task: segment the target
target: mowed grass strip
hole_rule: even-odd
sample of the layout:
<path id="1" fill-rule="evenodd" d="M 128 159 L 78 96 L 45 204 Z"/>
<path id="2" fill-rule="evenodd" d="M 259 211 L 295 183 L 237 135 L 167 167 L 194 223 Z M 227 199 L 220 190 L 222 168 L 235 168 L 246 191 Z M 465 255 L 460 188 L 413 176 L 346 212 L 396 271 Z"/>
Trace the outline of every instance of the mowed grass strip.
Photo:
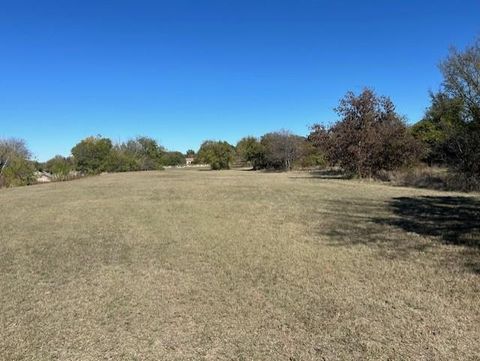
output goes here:
<path id="1" fill-rule="evenodd" d="M 479 196 L 386 186 L 376 183 L 313 177 L 305 173 L 274 174 L 243 171 L 170 170 L 162 172 L 111 174 L 74 181 L 0 191 L 0 360 L 344 360 L 352 359 L 480 360 L 480 201 Z"/>

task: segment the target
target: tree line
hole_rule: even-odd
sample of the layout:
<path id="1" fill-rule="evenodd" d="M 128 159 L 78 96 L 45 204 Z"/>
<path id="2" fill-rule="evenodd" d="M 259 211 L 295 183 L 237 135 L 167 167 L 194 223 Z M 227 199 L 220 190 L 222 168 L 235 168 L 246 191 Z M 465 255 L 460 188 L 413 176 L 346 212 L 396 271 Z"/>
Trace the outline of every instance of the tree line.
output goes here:
<path id="1" fill-rule="evenodd" d="M 195 157 L 195 162 L 209 164 L 213 170 L 229 169 L 233 165 L 251 166 L 254 170 L 267 169 L 288 171 L 294 168 L 337 167 L 352 176 L 376 178 L 384 172 L 410 168 L 419 164 L 436 165 L 448 168 L 451 173 L 462 179 L 465 189 L 480 188 L 480 38 L 462 52 L 452 48 L 447 58 L 442 61 L 440 67 L 444 79 L 439 91 L 430 95 L 431 103 L 422 119 L 412 126 L 407 125 L 405 118 L 398 113 L 394 104 L 389 97 L 376 94 L 374 90 L 367 88 L 357 94 L 348 91 L 335 109 L 338 118 L 329 127 L 319 123 L 311 126 L 308 136 L 300 136 L 284 130 L 268 133 L 260 137 L 249 136 L 242 138 L 235 146 L 225 141 L 209 140 L 203 142 L 198 151 L 189 150 L 186 154 L 168 151 L 150 137 L 139 137 L 114 145 L 110 139 L 99 136 L 85 138 L 71 149 L 72 157 L 57 156 L 43 164 L 30 162 L 31 154 L 23 141 L 16 139 L 0 139 L 0 186 L 28 184 L 33 182 L 33 172 L 37 169 L 67 176 L 73 171 L 83 174 L 93 174 L 108 172 L 159 170 L 166 166 L 176 166 L 185 164 L 185 157 Z"/>
<path id="2" fill-rule="evenodd" d="M 84 175 L 92 175 L 104 172 L 116 172 L 161 170 L 166 166 L 175 166 L 184 165 L 186 156 L 194 151 L 190 150 L 185 155 L 177 151 L 169 151 L 157 143 L 155 139 L 144 136 L 139 137 L 115 144 L 108 138 L 100 136 L 91 136 L 82 140 L 71 149 L 71 156 L 67 157 L 58 155 L 45 162 L 31 161 L 31 153 L 22 139 L 0 139 L 0 187 L 32 184 L 36 182 L 36 173 L 46 172 L 52 175 L 55 180 L 66 180 Z"/>
<path id="3" fill-rule="evenodd" d="M 161 170 L 165 166 L 173 166 L 185 164 L 185 157 L 181 152 L 173 151 L 167 151 L 163 146 L 159 145 L 155 139 L 143 136 L 113 145 L 111 139 L 98 137 L 89 137 L 83 140 L 72 148 L 71 152 L 73 157 L 76 170 L 88 174 L 94 174 L 102 172 L 117 172 L 136 171 Z"/>
<path id="4" fill-rule="evenodd" d="M 430 93 L 431 103 L 422 119 L 412 126 L 408 126 L 405 119 L 397 111 L 390 97 L 377 95 L 372 89 L 366 88 L 359 95 L 349 91 L 341 100 L 335 110 L 339 118 L 330 127 L 320 123 L 312 125 L 308 137 L 303 137 L 284 131 L 269 133 L 259 138 L 246 136 L 234 147 L 224 142 L 205 141 L 198 154 L 215 169 L 228 168 L 236 156 L 256 169 L 275 169 L 288 170 L 294 167 L 335 166 L 355 177 L 380 177 L 384 172 L 411 168 L 421 164 L 448 168 L 452 179 L 464 190 L 480 189 L 480 37 L 475 42 L 462 51 L 452 48 L 448 56 L 440 65 L 443 81 L 438 91 Z"/>
<path id="5" fill-rule="evenodd" d="M 449 56 L 439 65 L 443 76 L 443 83 L 440 91 L 430 94 L 431 104 L 427 110 L 424 118 L 412 127 L 412 134 L 423 143 L 426 151 L 423 160 L 429 164 L 446 164 L 457 176 L 462 178 L 467 188 L 480 188 L 480 37 L 474 43 L 463 51 L 451 49 Z"/>

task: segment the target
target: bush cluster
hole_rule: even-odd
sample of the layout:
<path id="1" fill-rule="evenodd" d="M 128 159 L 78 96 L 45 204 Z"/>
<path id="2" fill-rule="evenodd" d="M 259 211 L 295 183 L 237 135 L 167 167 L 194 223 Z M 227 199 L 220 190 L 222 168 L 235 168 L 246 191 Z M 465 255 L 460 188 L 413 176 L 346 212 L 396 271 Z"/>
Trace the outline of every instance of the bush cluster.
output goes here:
<path id="1" fill-rule="evenodd" d="M 135 171 L 162 170 L 164 166 L 173 166 L 185 164 L 185 156 L 179 152 L 170 152 L 158 144 L 156 140 L 143 136 L 113 145 L 110 139 L 97 136 L 98 137 L 89 137 L 83 140 L 72 149 L 72 153 L 77 170 L 86 174 L 97 174 L 103 172 L 120 172 Z"/>

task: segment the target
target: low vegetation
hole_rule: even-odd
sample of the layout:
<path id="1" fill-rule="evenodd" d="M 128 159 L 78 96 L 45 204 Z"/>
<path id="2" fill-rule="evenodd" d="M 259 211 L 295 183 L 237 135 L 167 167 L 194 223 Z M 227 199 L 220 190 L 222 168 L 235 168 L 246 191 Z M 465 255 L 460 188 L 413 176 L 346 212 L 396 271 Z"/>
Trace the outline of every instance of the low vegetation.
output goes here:
<path id="1" fill-rule="evenodd" d="M 3 219 L 0 240 L 0 354 L 3 360 L 202 360 L 348 360 L 371 359 L 478 360 L 480 356 L 480 252 L 480 200 L 479 196 L 388 186 L 370 181 L 334 179 L 335 174 L 295 172 L 283 173 L 170 169 L 162 172 L 120 173 L 84 178 L 78 181 L 0 190 L 0 213 Z"/>

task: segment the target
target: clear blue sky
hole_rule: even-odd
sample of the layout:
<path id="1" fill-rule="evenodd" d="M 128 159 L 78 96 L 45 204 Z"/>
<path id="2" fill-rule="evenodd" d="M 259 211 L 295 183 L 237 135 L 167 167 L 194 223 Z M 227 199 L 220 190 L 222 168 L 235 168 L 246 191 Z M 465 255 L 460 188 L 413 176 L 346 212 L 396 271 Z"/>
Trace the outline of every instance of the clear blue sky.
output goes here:
<path id="1" fill-rule="evenodd" d="M 74 144 L 88 135 L 102 134 L 116 141 L 139 135 L 152 136 L 169 149 L 185 151 L 189 148 L 197 149 L 204 139 L 224 139 L 234 143 L 244 135 L 261 135 L 266 132 L 283 128 L 307 135 L 309 124 L 336 120 L 332 109 L 345 92 L 371 86 L 379 93 L 391 96 L 400 112 L 412 123 L 420 118 L 429 102 L 428 91 L 438 89 L 441 79 L 437 66 L 451 44 L 462 48 L 480 34 L 480 1 L 324 1 L 302 0 L 280 1 L 221 0 L 215 1 L 185 0 L 156 1 L 0 0 L 0 136 L 25 138 L 38 160 L 45 160 L 56 154 L 67 155 Z"/>

